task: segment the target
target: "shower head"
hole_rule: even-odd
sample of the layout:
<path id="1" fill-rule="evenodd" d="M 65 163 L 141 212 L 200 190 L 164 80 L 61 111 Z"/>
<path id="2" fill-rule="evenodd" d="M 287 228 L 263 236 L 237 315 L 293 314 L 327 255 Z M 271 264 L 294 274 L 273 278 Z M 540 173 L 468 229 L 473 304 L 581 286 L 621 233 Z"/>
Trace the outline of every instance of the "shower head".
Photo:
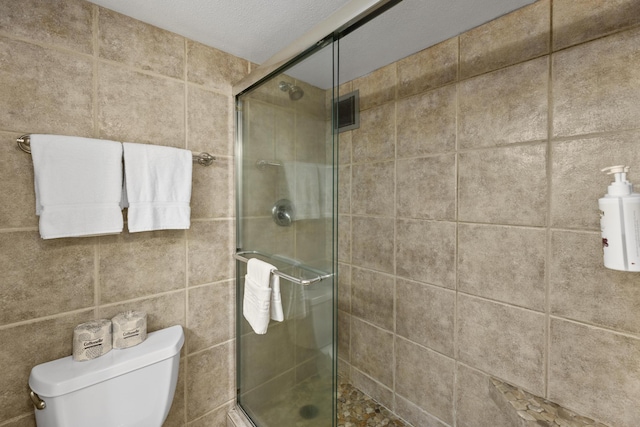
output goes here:
<path id="1" fill-rule="evenodd" d="M 280 90 L 283 91 L 288 92 L 290 100 L 296 101 L 302 98 L 304 94 L 304 92 L 300 87 L 284 81 L 280 81 L 279 86 Z"/>

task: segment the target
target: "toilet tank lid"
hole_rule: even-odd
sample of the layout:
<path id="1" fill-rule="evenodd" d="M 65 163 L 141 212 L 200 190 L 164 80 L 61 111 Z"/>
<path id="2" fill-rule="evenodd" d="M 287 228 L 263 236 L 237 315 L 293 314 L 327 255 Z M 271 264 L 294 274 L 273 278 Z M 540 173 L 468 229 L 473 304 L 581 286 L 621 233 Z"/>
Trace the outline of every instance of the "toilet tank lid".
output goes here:
<path id="1" fill-rule="evenodd" d="M 135 346 L 124 349 L 114 349 L 102 356 L 92 360 L 80 362 L 74 361 L 71 356 L 44 363 L 36 366 L 32 369 L 29 380 L 29 385 L 33 391 L 42 397 L 55 397 L 76 391 L 81 389 L 150 365 L 172 357 L 179 353 L 184 342 L 184 334 L 181 326 L 177 325 L 148 334 L 145 341 Z"/>

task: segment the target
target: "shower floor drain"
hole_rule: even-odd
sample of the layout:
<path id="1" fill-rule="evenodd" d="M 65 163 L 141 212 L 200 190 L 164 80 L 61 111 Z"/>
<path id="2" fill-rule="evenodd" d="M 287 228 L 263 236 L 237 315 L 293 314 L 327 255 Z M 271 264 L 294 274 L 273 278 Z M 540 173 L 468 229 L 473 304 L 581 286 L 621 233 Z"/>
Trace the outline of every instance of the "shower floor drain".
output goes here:
<path id="1" fill-rule="evenodd" d="M 300 416 L 304 419 L 312 419 L 318 416 L 319 410 L 317 406 L 310 404 L 304 406 L 300 408 L 299 412 Z"/>

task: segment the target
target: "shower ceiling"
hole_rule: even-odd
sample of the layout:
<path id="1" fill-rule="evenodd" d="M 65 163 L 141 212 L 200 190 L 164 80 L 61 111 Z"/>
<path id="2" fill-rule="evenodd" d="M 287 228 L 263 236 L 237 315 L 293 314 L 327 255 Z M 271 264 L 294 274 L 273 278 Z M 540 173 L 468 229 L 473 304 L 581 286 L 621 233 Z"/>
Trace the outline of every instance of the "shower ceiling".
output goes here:
<path id="1" fill-rule="evenodd" d="M 350 1 L 348 0 L 108 0 L 91 0 L 94 3 L 256 63 L 260 64 L 291 43 L 312 27 Z M 347 81 L 365 74 L 535 1 L 532 0 L 404 0 L 399 4 L 347 37 L 341 45 L 341 57 L 350 59 L 341 63 L 341 81 Z M 305 81 L 327 89 L 331 84 L 325 76 L 310 74 L 305 70 Z"/>

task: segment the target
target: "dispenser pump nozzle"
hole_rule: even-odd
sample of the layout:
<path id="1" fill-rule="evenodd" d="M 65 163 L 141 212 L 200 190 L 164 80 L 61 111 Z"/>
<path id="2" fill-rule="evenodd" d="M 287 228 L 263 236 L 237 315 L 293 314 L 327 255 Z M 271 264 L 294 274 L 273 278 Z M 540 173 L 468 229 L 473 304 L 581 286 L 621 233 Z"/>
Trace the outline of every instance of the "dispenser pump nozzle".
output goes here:
<path id="1" fill-rule="evenodd" d="M 633 186 L 627 179 L 626 174 L 630 171 L 630 166 L 620 165 L 615 166 L 607 167 L 600 171 L 605 172 L 609 175 L 615 175 L 615 180 L 608 186 L 608 196 L 618 197 L 631 194 L 633 191 Z"/>

